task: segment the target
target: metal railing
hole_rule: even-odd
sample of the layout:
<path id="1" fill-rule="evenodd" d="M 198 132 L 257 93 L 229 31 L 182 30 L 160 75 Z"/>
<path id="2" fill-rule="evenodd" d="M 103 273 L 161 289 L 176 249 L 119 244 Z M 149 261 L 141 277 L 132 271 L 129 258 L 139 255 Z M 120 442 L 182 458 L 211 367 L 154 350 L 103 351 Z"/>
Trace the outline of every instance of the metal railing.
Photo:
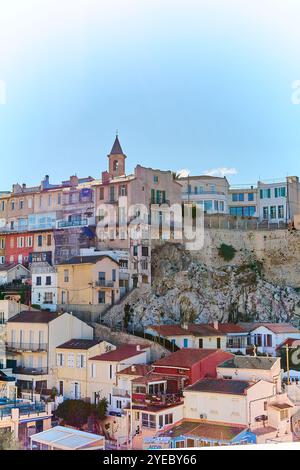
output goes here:
<path id="1" fill-rule="evenodd" d="M 14 342 L 7 342 L 6 345 L 8 349 L 13 350 L 30 351 L 34 352 L 47 351 L 48 347 L 48 343 L 32 343 Z"/>
<path id="2" fill-rule="evenodd" d="M 99 280 L 95 282 L 96 286 L 97 287 L 114 287 L 114 281 L 108 280 Z"/>
<path id="3" fill-rule="evenodd" d="M 48 369 L 47 367 L 37 368 L 31 367 L 33 368 L 28 367 L 18 366 L 14 368 L 13 369 L 13 374 L 24 375 L 47 375 L 48 373 Z"/>

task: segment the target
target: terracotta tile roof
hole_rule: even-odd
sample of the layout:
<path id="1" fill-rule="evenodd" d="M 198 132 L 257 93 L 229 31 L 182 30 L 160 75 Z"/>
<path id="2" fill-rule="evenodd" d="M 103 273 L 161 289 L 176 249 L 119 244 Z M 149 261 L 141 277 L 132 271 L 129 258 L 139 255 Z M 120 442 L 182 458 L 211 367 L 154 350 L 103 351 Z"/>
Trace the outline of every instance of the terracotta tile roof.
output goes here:
<path id="1" fill-rule="evenodd" d="M 21 313 L 14 316 L 8 320 L 8 323 L 49 323 L 57 318 L 58 318 L 59 314 L 46 311 L 29 310 L 27 311 L 22 311 Z"/>
<path id="2" fill-rule="evenodd" d="M 199 392 L 205 392 L 225 394 L 241 395 L 245 395 L 247 389 L 254 385 L 254 382 L 239 380 L 212 379 L 203 379 L 190 386 L 185 389 L 186 392 L 190 391 Z"/>
<path id="3" fill-rule="evenodd" d="M 99 361 L 118 362 L 134 356 L 139 355 L 145 352 L 145 348 L 144 350 L 142 346 L 140 346 L 140 350 L 137 349 L 137 345 L 125 345 L 119 347 L 115 350 L 96 356 L 90 359 L 91 360 Z"/>
<path id="4" fill-rule="evenodd" d="M 248 333 L 243 327 L 237 324 L 231 323 L 218 323 L 218 331 L 219 331 L 225 334 L 232 333 Z"/>
<path id="5" fill-rule="evenodd" d="M 198 422 L 185 420 L 181 423 L 162 433 L 160 436 L 164 436 L 174 438 L 182 436 L 184 437 L 209 439 L 219 441 L 225 441 L 229 442 L 231 441 L 248 428 L 244 426 L 224 425 L 208 422 Z"/>
<path id="6" fill-rule="evenodd" d="M 204 324 L 188 324 L 186 329 L 179 325 L 154 325 L 148 328 L 153 329 L 162 336 L 185 336 L 189 335 L 204 336 L 223 336 L 222 332 L 217 330 L 210 325 Z"/>
<path id="7" fill-rule="evenodd" d="M 279 323 L 257 322 L 253 322 L 251 323 L 239 323 L 239 325 L 249 332 L 253 331 L 254 330 L 259 327 L 265 327 L 271 331 L 276 334 L 287 333 L 299 333 L 299 337 L 300 335 L 300 331 L 292 325 L 288 323 Z"/>
<path id="8" fill-rule="evenodd" d="M 59 346 L 57 346 L 57 348 L 66 349 L 78 349 L 87 350 L 100 343 L 102 341 L 97 340 L 85 339 L 72 339 L 64 343 Z"/>
<path id="9" fill-rule="evenodd" d="M 287 339 L 277 346 L 276 350 L 282 349 L 283 348 L 287 345 L 292 348 L 296 348 L 300 346 L 300 339 L 288 338 Z"/>
<path id="10" fill-rule="evenodd" d="M 95 264 L 99 261 L 105 258 L 110 258 L 115 264 L 119 263 L 112 257 L 108 255 L 92 255 L 90 256 L 77 256 L 73 257 L 66 261 L 59 263 L 59 265 L 65 265 L 86 264 Z"/>
<path id="11" fill-rule="evenodd" d="M 268 370 L 270 370 L 277 361 L 280 361 L 280 359 L 275 357 L 249 356 L 239 356 L 237 355 L 232 358 L 218 365 L 219 368 L 224 368 L 245 369 Z"/>
<path id="12" fill-rule="evenodd" d="M 122 374 L 123 375 L 142 376 L 144 376 L 150 372 L 153 368 L 151 365 L 145 364 L 135 364 L 122 370 L 117 373 L 118 375 Z"/>
<path id="13" fill-rule="evenodd" d="M 154 368 L 163 366 L 172 367 L 184 368 L 188 368 L 221 350 L 215 349 L 205 349 L 187 348 L 185 349 L 181 349 L 153 363 Z"/>

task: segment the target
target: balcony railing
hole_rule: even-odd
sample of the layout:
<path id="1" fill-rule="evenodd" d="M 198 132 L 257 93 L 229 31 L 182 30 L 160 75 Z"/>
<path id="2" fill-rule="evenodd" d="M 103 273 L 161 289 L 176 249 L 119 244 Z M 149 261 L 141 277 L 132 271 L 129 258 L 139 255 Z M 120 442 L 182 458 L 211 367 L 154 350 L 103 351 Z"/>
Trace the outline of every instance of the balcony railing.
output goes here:
<path id="1" fill-rule="evenodd" d="M 113 388 L 113 392 L 112 395 L 117 397 L 130 398 L 130 395 L 127 390 L 117 388 Z"/>
<path id="2" fill-rule="evenodd" d="M 83 226 L 87 226 L 88 224 L 88 219 L 80 219 L 82 220 L 77 220 L 67 221 L 63 220 L 58 222 L 57 224 L 58 228 L 78 227 Z"/>
<path id="3" fill-rule="evenodd" d="M 46 408 L 45 404 L 39 403 L 30 403 L 22 404 L 18 402 L 15 403 L 12 403 L 3 407 L 0 407 L 0 420 L 3 419 L 11 417 L 13 408 L 14 409 L 19 409 L 19 416 L 23 416 L 21 417 L 27 416 L 29 417 L 33 415 L 39 415 L 40 413 L 44 413 L 46 412 Z"/>
<path id="4" fill-rule="evenodd" d="M 18 366 L 13 369 L 13 374 L 24 375 L 47 375 L 48 373 L 48 369 L 47 367 L 37 368 L 32 368 L 28 367 Z"/>
<path id="5" fill-rule="evenodd" d="M 97 287 L 114 287 L 114 281 L 106 280 L 99 280 L 95 282 L 96 286 Z"/>
<path id="6" fill-rule="evenodd" d="M 166 406 L 183 403 L 182 402 L 183 400 L 182 393 L 178 392 L 179 393 L 171 393 L 153 395 L 147 394 L 137 394 L 133 393 L 132 396 L 132 401 L 137 404 L 141 404 L 155 406 Z"/>
<path id="7" fill-rule="evenodd" d="M 6 345 L 7 349 L 12 350 L 27 351 L 36 352 L 47 351 L 48 347 L 48 343 L 35 343 L 11 342 L 7 342 Z"/>

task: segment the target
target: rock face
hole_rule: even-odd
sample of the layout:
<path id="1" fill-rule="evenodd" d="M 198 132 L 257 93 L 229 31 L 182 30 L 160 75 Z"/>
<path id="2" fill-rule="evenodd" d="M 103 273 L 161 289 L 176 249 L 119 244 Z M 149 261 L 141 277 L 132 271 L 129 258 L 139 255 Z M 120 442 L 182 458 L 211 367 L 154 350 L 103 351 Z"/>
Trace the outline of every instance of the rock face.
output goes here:
<path id="1" fill-rule="evenodd" d="M 300 295 L 295 288 L 273 282 L 273 275 L 271 282 L 265 275 L 263 263 L 251 254 L 247 259 L 239 260 L 239 264 L 228 263 L 224 266 L 208 265 L 198 260 L 200 254 L 186 251 L 182 246 L 168 243 L 153 250 L 152 257 L 153 284 L 151 289 L 139 296 L 135 296 L 134 302 L 130 303 L 131 309 L 131 317 L 130 324 L 134 323 L 135 329 L 143 329 L 146 325 L 155 324 L 175 323 L 186 321 L 201 323 L 217 320 L 221 322 L 234 321 L 250 321 L 291 322 L 298 327 L 300 315 Z M 116 315 L 113 321 L 118 321 Z M 119 310 L 118 317 L 122 316 Z M 223 260 L 219 259 L 219 265 Z"/>

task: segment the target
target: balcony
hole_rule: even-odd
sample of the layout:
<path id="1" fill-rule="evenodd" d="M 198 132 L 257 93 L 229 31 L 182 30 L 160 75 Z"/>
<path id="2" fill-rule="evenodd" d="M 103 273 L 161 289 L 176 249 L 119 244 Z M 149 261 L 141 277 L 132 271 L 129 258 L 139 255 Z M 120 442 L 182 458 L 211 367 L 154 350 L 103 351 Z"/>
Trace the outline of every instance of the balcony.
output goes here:
<path id="1" fill-rule="evenodd" d="M 28 367 L 18 366 L 13 369 L 13 374 L 22 375 L 36 376 L 43 375 L 48 375 L 49 371 L 47 367 L 37 368 L 31 367 L 33 368 Z"/>
<path id="2" fill-rule="evenodd" d="M 159 406 L 157 407 L 166 406 L 170 406 L 183 403 L 183 398 L 182 393 L 178 392 L 176 393 L 171 393 L 159 394 L 155 395 L 134 393 L 132 395 L 132 399 L 133 403 L 142 405 L 151 406 Z"/>
<path id="3" fill-rule="evenodd" d="M 13 342 L 9 342 L 7 343 L 6 344 L 6 348 L 11 351 L 17 351 L 26 352 L 24 351 L 33 352 L 38 352 L 47 351 L 48 349 L 48 344 L 46 343 L 27 343 Z"/>
<path id="4" fill-rule="evenodd" d="M 0 403 L 0 420 L 2 420 L 6 418 L 11 418 L 12 414 L 12 410 L 17 409 L 19 410 L 19 416 L 22 417 L 26 416 L 29 417 L 33 415 L 39 415 L 40 413 L 44 413 L 46 412 L 46 408 L 45 404 L 39 403 L 23 403 L 17 400 L 16 402 L 11 401 L 10 403 L 2 407 Z"/>
<path id="5" fill-rule="evenodd" d="M 112 395 L 117 397 L 128 398 L 129 400 L 130 396 L 130 395 L 128 391 L 123 389 L 115 388 L 113 388 L 113 390 Z"/>
<path id="6" fill-rule="evenodd" d="M 114 281 L 106 280 L 99 280 L 97 281 L 96 281 L 95 285 L 97 286 L 95 287 L 100 287 L 113 288 L 114 286 Z"/>
<path id="7" fill-rule="evenodd" d="M 75 220 L 69 221 L 62 220 L 57 222 L 57 227 L 60 228 L 65 228 L 76 227 L 87 226 L 88 224 L 88 219 L 83 219 L 79 220 Z"/>

